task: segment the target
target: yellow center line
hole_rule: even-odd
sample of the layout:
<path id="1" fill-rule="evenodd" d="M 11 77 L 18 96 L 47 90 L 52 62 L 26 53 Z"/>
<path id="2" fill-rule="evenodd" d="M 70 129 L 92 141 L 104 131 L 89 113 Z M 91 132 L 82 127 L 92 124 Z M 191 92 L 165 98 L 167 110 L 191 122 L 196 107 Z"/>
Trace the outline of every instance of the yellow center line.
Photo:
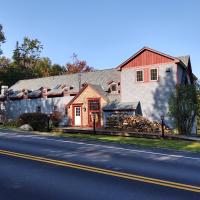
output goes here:
<path id="1" fill-rule="evenodd" d="M 99 168 L 80 164 L 77 164 L 70 162 L 58 160 L 46 158 L 44 157 L 35 156 L 27 154 L 20 153 L 9 151 L 4 150 L 0 150 L 0 154 L 15 157 L 31 160 L 37 161 L 39 162 L 51 164 L 59 166 L 67 167 L 86 171 L 102 174 L 118 177 L 131 180 L 137 181 L 154 184 L 162 186 L 184 190 L 195 192 L 200 192 L 200 187 L 191 185 L 185 184 L 169 181 L 153 178 L 127 173 L 116 171 Z"/>

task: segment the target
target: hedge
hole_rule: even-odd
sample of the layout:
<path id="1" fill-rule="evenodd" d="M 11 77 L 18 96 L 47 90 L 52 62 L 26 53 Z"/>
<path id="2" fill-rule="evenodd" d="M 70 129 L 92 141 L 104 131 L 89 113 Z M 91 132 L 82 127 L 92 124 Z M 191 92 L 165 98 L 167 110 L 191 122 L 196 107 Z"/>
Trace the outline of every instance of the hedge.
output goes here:
<path id="1" fill-rule="evenodd" d="M 49 120 L 47 115 L 43 113 L 25 113 L 21 115 L 20 115 L 18 119 L 18 125 L 20 126 L 25 124 L 29 124 L 33 129 L 33 130 L 38 131 L 48 131 L 48 120 Z"/>

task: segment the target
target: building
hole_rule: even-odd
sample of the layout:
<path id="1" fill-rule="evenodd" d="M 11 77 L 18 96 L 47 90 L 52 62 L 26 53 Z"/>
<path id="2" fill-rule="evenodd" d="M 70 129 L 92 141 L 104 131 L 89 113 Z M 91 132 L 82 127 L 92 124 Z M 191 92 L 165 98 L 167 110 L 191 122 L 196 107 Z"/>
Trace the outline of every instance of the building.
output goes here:
<path id="1" fill-rule="evenodd" d="M 1 95 L 1 99 L 4 100 L 6 111 L 8 118 L 13 119 L 17 118 L 20 114 L 30 112 L 41 112 L 49 114 L 59 111 L 62 115 L 61 125 L 76 126 L 86 127 L 91 126 L 95 117 L 97 127 L 105 126 L 107 117 L 114 113 L 125 113 L 129 115 L 133 115 L 137 114 L 142 115 L 152 120 L 160 120 L 161 115 L 167 115 L 168 109 L 168 100 L 172 92 L 177 84 L 193 84 L 195 77 L 192 72 L 191 62 L 189 56 L 175 57 L 168 55 L 146 47 L 144 47 L 131 57 L 114 69 L 101 70 L 77 74 L 65 75 L 42 78 L 25 80 L 21 80 L 8 89 L 7 95 Z M 168 125 L 173 126 L 170 119 L 166 118 Z"/>

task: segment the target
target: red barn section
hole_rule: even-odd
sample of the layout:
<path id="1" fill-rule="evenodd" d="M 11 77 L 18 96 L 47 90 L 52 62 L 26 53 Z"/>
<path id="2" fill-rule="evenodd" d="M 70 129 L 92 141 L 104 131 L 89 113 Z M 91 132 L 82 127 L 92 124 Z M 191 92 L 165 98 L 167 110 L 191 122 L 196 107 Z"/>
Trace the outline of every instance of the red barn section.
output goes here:
<path id="1" fill-rule="evenodd" d="M 157 64 L 172 62 L 177 58 L 175 58 L 170 56 L 154 50 L 146 47 L 145 47 L 139 51 L 127 60 L 120 65 L 119 67 L 120 71 L 122 68 L 124 69 L 132 67 L 143 66 Z"/>

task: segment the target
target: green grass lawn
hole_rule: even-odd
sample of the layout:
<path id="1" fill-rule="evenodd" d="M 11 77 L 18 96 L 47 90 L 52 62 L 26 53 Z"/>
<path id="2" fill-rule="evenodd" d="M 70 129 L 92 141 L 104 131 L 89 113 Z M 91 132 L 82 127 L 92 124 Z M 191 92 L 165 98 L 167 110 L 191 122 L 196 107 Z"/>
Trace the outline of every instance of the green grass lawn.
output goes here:
<path id="1" fill-rule="evenodd" d="M 83 134 L 72 134 L 64 133 L 59 136 L 66 137 L 76 138 L 83 139 L 89 139 L 107 142 L 114 142 L 124 144 L 129 144 L 145 147 L 164 148 L 179 150 L 183 150 L 195 152 L 200 152 L 200 142 L 196 142 L 190 141 L 180 140 L 162 139 L 156 139 L 138 138 L 134 137 L 114 136 L 99 135 Z"/>
<path id="2" fill-rule="evenodd" d="M 135 145 L 143 147 L 163 148 L 178 150 L 182 150 L 196 152 L 200 152 L 200 142 L 189 141 L 181 140 L 162 139 L 157 139 L 139 138 L 135 137 L 115 136 L 102 135 L 82 134 L 74 134 L 55 132 L 31 132 L 37 134 L 65 137 L 75 138 L 93 140 L 101 141 L 106 142 L 112 142 L 124 144 Z M 7 128 L 13 130 L 18 130 L 16 127 L 12 126 L 6 126 L 0 125 L 0 128 Z"/>

